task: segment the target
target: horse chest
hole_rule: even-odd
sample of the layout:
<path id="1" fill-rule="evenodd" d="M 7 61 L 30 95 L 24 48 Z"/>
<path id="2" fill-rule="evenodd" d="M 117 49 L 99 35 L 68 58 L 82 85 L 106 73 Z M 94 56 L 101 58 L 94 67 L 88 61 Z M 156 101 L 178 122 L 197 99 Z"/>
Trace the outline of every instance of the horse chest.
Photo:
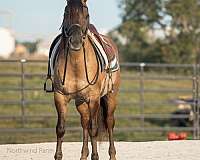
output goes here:
<path id="1" fill-rule="evenodd" d="M 98 84 L 92 86 L 88 84 L 89 83 L 85 80 L 77 79 L 73 79 L 65 82 L 67 83 L 64 85 L 64 89 L 66 93 L 76 93 L 71 95 L 74 100 L 77 96 L 80 97 L 84 98 L 91 97 L 91 96 L 94 97 L 97 95 L 99 95 L 99 91 L 100 91 Z"/>

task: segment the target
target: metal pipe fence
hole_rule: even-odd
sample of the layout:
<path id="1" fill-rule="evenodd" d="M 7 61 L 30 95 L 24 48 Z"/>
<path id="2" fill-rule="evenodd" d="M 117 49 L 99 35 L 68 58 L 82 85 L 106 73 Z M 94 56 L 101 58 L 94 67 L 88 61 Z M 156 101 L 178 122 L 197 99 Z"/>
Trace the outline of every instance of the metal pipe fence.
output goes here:
<path id="1" fill-rule="evenodd" d="M 121 63 L 122 81 L 122 85 L 120 91 L 120 96 L 118 105 L 121 112 L 117 113 L 116 118 L 120 121 L 126 120 L 130 123 L 136 120 L 139 125 L 129 127 L 121 125 L 115 129 L 118 132 L 150 132 L 187 131 L 193 133 L 193 139 L 200 139 L 199 114 L 199 65 L 185 64 L 162 64 L 140 63 Z M 21 127 L 15 128 L 0 128 L 0 133 L 15 132 L 39 132 L 37 131 L 48 132 L 54 130 L 54 128 L 31 128 L 26 126 L 27 121 L 49 119 L 51 118 L 56 119 L 56 114 L 48 113 L 30 115 L 25 112 L 28 105 L 46 105 L 53 106 L 53 101 L 42 97 L 42 99 L 35 99 L 27 98 L 26 93 L 32 92 L 43 93 L 43 85 L 39 85 L 36 83 L 27 86 L 26 80 L 37 78 L 38 83 L 43 84 L 46 73 L 46 67 L 39 73 L 40 69 L 33 72 L 32 69 L 41 67 L 39 66 L 47 66 L 47 60 L 26 60 L 24 59 L 20 60 L 0 60 L 0 80 L 5 79 L 11 80 L 17 77 L 20 82 L 16 85 L 10 85 L 6 83 L 6 80 L 0 83 L 0 120 L 4 121 L 8 120 L 19 121 L 20 119 Z M 162 126 L 161 120 L 166 120 L 175 121 L 188 119 L 192 116 L 189 114 L 173 114 L 178 104 L 186 105 L 190 105 L 193 116 L 192 125 L 183 127 L 181 126 L 172 126 L 170 125 Z M 2 111 L 6 107 L 12 108 L 12 106 L 20 106 L 20 114 L 16 115 L 12 112 L 5 115 Z M 186 103 L 184 101 L 174 102 L 175 99 L 182 95 L 187 95 L 192 99 Z M 67 127 L 67 130 L 74 131 L 79 131 L 82 129 L 77 126 Z M 11 92 L 15 95 L 19 95 L 20 98 L 14 99 L 9 99 L 9 93 Z M 78 113 L 71 113 L 68 117 L 77 117 Z M 11 67 L 8 72 L 6 71 L 10 63 L 15 66 Z M 177 85 L 180 82 L 186 82 L 183 86 Z M 36 66 L 26 67 L 30 64 Z M 162 113 L 158 112 L 162 109 Z M 7 95 L 5 99 L 4 94 Z M 155 110 L 156 107 L 159 110 Z M 158 126 L 157 123 L 161 123 Z M 51 95 L 46 95 L 47 97 Z"/>

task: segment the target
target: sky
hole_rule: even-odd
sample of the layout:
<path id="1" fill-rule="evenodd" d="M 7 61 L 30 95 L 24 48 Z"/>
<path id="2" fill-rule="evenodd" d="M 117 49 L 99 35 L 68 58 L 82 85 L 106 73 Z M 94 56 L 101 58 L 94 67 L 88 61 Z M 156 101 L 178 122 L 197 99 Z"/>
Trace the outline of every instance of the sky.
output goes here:
<path id="1" fill-rule="evenodd" d="M 37 38 L 48 38 L 55 35 L 57 33 L 59 33 L 59 28 L 61 25 L 64 9 L 66 4 L 66 0 L 0 0 L 0 27 L 4 26 L 9 24 L 5 16 L 1 16 L 1 11 L 7 11 L 11 12 L 13 16 L 11 26 L 17 39 L 20 40 L 33 40 Z M 118 5 L 116 0 L 88 0 L 88 5 L 91 19 L 91 23 L 95 24 L 99 31 L 104 32 L 109 30 L 117 26 L 120 22 L 120 10 L 118 9 Z"/>

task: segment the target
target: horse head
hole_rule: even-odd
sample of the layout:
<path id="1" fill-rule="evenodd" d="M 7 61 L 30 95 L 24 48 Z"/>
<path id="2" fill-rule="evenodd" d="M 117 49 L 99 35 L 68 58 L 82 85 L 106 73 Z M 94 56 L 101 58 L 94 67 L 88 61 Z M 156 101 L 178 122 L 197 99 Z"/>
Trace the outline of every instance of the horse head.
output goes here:
<path id="1" fill-rule="evenodd" d="M 77 51 L 81 49 L 82 46 L 87 33 L 88 28 L 89 24 L 89 13 L 88 8 L 86 2 L 88 0 L 70 0 L 66 1 L 68 2 L 67 6 L 65 8 L 64 18 L 63 23 L 63 27 L 62 31 L 65 38 L 66 37 L 67 38 L 70 49 Z"/>

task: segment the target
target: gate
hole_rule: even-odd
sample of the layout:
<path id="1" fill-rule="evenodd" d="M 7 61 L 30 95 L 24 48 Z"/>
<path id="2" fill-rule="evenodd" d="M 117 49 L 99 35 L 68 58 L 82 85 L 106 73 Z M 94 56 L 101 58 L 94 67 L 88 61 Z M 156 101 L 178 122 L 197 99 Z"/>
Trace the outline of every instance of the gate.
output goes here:
<path id="1" fill-rule="evenodd" d="M 169 131 L 187 131 L 192 133 L 192 139 L 200 139 L 199 114 L 199 102 L 200 98 L 199 93 L 199 83 L 200 69 L 199 65 L 185 64 L 161 64 L 139 63 L 121 63 L 122 77 L 122 85 L 119 100 L 119 108 L 116 116 L 119 122 L 116 127 L 116 132 L 126 134 L 136 132 L 145 134 L 148 132 L 159 132 L 166 133 Z M 56 114 L 54 108 L 52 99 L 48 98 L 51 96 L 43 92 L 43 84 L 46 74 L 47 60 L 23 60 L 0 60 L 0 118 L 1 122 L 6 121 L 16 121 L 16 127 L 0 126 L 0 133 L 33 132 L 55 132 L 54 124 L 49 124 L 42 127 L 32 127 L 32 122 L 36 120 L 44 121 L 45 123 L 50 119 L 56 119 Z M 165 127 L 159 124 L 162 119 L 166 120 L 171 119 L 180 119 L 189 118 L 189 115 L 170 115 L 171 108 L 166 114 L 164 111 L 165 107 L 169 108 L 172 107 L 174 111 L 176 106 L 170 98 L 174 99 L 183 94 L 187 95 L 191 95 L 192 99 L 188 104 L 190 104 L 194 113 L 193 118 L 192 126 L 184 127 L 175 127 L 169 126 L 167 121 Z M 80 132 L 81 128 L 76 125 L 80 123 L 77 121 L 74 125 L 68 126 L 67 130 L 75 132 Z M 176 84 L 180 81 L 188 81 L 185 88 L 180 86 L 178 89 Z M 69 117 L 78 119 L 79 115 L 75 112 L 71 111 Z M 164 112 L 159 113 L 159 110 L 154 113 L 155 109 L 149 110 L 148 107 L 157 107 Z M 51 112 L 42 111 L 45 105 L 53 107 L 48 109 Z M 187 70 L 185 73 L 177 74 L 174 70 L 180 71 Z M 11 112 L 13 111 L 12 105 L 16 108 L 15 113 Z M 150 140 L 154 140 L 158 138 L 153 137 Z M 154 96 L 162 97 L 153 99 Z M 161 83 L 158 89 L 157 84 Z M 170 81 L 168 85 L 164 84 Z M 34 112 L 37 107 L 38 111 Z M 167 96 L 159 96 L 163 94 Z M 32 109 L 28 109 L 30 105 Z M 132 124 L 136 121 L 136 125 Z M 141 140 L 149 140 L 149 138 Z"/>

